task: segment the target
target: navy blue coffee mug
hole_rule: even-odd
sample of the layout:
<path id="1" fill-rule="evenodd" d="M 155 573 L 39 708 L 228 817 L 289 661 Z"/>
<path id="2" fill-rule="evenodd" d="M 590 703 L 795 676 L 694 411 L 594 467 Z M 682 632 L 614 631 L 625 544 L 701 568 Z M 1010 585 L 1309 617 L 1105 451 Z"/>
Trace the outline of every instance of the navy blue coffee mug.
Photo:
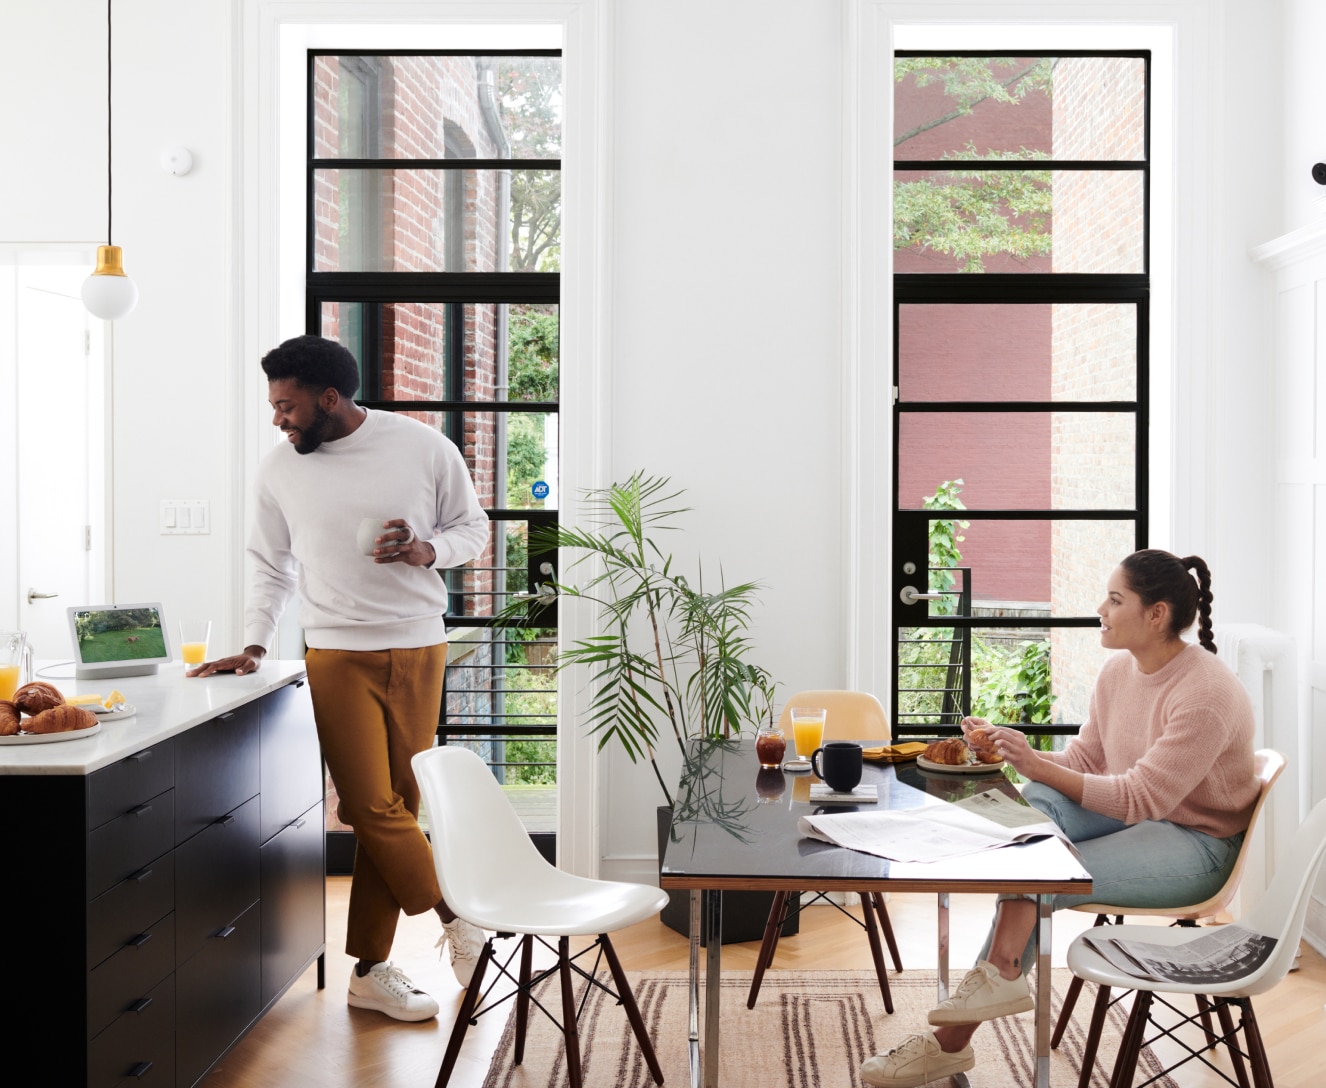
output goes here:
<path id="1" fill-rule="evenodd" d="M 858 785 L 862 777 L 863 759 L 863 749 L 860 743 L 853 741 L 831 741 L 816 749 L 811 758 L 812 768 L 815 774 L 836 792 L 849 793 Z"/>

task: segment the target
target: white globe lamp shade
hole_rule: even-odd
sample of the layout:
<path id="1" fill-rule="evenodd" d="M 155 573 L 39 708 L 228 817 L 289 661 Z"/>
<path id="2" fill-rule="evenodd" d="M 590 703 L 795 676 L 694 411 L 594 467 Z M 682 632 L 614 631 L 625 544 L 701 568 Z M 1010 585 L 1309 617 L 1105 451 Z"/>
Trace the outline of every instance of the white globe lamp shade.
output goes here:
<path id="1" fill-rule="evenodd" d="M 106 320 L 115 320 L 124 317 L 134 309 L 138 299 L 137 285 L 123 271 L 121 246 L 99 246 L 98 251 L 97 268 L 84 282 L 81 293 L 86 309 L 94 316 Z"/>

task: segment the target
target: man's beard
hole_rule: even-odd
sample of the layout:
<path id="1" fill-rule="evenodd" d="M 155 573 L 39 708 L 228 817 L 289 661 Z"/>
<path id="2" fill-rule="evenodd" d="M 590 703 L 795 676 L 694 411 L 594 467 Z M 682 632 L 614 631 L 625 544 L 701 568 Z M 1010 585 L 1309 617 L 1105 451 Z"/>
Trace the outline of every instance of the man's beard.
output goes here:
<path id="1" fill-rule="evenodd" d="M 302 455 L 314 452 L 326 439 L 330 426 L 330 413 L 319 405 L 314 405 L 315 418 L 312 424 L 300 430 L 299 437 L 294 446 L 296 452 Z"/>

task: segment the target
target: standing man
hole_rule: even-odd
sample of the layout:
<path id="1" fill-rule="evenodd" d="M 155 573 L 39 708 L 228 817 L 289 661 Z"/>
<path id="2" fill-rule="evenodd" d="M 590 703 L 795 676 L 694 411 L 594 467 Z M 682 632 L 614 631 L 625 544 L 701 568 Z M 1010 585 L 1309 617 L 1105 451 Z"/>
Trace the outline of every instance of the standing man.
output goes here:
<path id="1" fill-rule="evenodd" d="M 412 1022 L 437 1015 L 438 1001 L 418 989 L 388 959 L 400 913 L 438 912 L 456 978 L 467 986 L 485 940 L 482 931 L 453 915 L 441 897 L 429 844 L 417 821 L 421 799 L 409 760 L 433 745 L 448 651 L 445 624 L 448 596 L 440 571 L 469 561 L 483 553 L 489 527 L 461 453 L 447 437 L 415 419 L 356 405 L 360 369 L 351 351 L 329 339 L 304 335 L 286 341 L 263 357 L 274 421 L 289 440 L 264 457 L 257 472 L 255 518 L 247 550 L 250 566 L 243 653 L 198 666 L 189 676 L 254 672 L 271 645 L 280 614 L 298 588 L 308 676 L 321 749 L 339 796 L 338 817 L 356 831 L 357 847 L 348 914 L 346 952 L 358 960 L 349 984 L 348 1004 Z M 381 522 L 370 558 L 355 543 L 359 522 L 366 517 Z"/>

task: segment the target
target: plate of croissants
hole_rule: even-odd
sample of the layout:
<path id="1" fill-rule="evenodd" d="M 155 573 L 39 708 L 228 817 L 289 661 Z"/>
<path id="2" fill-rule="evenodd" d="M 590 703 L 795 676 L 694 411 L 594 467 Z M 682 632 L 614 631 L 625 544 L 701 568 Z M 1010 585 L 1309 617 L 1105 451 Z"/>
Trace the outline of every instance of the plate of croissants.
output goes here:
<path id="1" fill-rule="evenodd" d="M 982 774 L 1001 770 L 1005 762 L 999 755 L 984 729 L 973 729 L 966 738 L 961 737 L 943 738 L 932 742 L 917 758 L 917 765 L 924 769 L 945 773 L 964 774 Z"/>
<path id="2" fill-rule="evenodd" d="M 97 715 L 81 706 L 70 705 L 59 690 L 49 683 L 35 681 L 17 688 L 11 700 L 0 701 L 0 745 L 35 744 L 87 738 L 101 731 L 102 724 Z"/>

